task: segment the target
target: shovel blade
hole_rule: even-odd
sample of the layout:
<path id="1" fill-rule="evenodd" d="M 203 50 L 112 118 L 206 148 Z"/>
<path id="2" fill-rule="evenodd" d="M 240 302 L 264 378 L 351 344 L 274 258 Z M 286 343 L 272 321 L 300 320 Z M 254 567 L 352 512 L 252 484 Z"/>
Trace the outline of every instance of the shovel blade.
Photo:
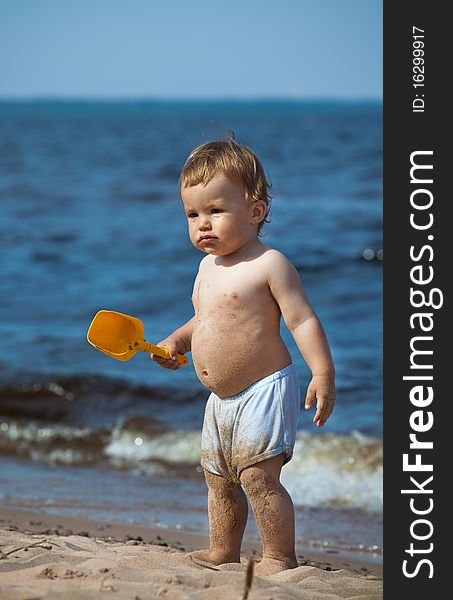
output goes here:
<path id="1" fill-rule="evenodd" d="M 138 342 L 144 339 L 144 325 L 139 319 L 113 311 L 101 310 L 94 317 L 87 333 L 87 339 L 95 348 L 111 357 L 121 361 L 127 361 L 138 352 L 139 348 Z"/>

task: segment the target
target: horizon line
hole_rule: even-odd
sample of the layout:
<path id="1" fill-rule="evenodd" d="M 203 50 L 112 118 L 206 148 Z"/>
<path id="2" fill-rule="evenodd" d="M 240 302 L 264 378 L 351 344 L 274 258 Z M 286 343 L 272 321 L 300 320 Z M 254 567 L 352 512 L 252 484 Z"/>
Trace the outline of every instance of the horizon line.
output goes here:
<path id="1" fill-rule="evenodd" d="M 114 96 L 94 95 L 38 94 L 36 95 L 0 95 L 0 102 L 69 102 L 73 101 L 82 102 L 112 102 L 167 102 L 171 103 L 186 102 L 299 102 L 343 102 L 347 103 L 356 102 L 369 102 L 382 103 L 383 98 L 378 96 L 295 96 L 291 95 L 285 96 L 281 95 L 241 96 L 154 96 L 142 95 Z"/>

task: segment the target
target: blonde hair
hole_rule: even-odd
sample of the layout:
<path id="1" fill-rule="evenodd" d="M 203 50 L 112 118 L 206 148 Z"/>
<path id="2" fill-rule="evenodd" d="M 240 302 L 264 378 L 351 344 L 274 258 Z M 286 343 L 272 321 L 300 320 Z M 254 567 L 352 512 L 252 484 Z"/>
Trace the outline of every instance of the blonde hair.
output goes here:
<path id="1" fill-rule="evenodd" d="M 251 150 L 235 141 L 234 134 L 230 133 L 229 139 L 225 140 L 213 141 L 201 144 L 192 150 L 183 167 L 179 181 L 180 192 L 183 187 L 192 187 L 200 184 L 207 185 L 217 174 L 222 173 L 244 190 L 246 199 L 255 202 L 260 200 L 265 202 L 267 208 L 264 218 L 258 225 L 258 235 L 265 222 L 270 222 L 269 216 L 271 197 L 269 192 L 271 185 L 266 179 L 262 164 Z"/>

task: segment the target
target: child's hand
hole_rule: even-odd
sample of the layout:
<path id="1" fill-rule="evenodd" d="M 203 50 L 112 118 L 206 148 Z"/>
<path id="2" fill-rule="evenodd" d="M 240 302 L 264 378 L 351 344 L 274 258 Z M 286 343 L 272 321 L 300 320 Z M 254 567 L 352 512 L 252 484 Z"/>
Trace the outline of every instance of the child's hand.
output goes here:
<path id="1" fill-rule="evenodd" d="M 180 369 L 181 365 L 176 359 L 177 354 L 185 354 L 186 350 L 185 346 L 184 341 L 179 338 L 168 337 L 160 342 L 158 346 L 167 348 L 172 358 L 166 359 L 160 357 L 154 354 L 150 353 L 150 358 L 154 360 L 158 364 L 162 367 L 167 369 L 174 370 Z"/>
<path id="2" fill-rule="evenodd" d="M 314 375 L 308 387 L 305 403 L 305 409 L 307 410 L 311 408 L 316 399 L 316 413 L 313 419 L 313 421 L 319 428 L 323 426 L 333 411 L 335 404 L 336 395 L 334 377 L 330 375 Z"/>

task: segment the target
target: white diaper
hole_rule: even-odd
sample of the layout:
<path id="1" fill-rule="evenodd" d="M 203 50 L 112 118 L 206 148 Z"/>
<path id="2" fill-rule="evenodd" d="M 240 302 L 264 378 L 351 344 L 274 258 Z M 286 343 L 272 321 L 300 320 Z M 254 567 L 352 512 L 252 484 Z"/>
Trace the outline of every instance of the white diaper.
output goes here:
<path id="1" fill-rule="evenodd" d="M 201 452 L 201 466 L 208 471 L 239 483 L 240 474 L 247 467 L 285 452 L 284 464 L 292 458 L 295 441 L 298 415 L 300 410 L 300 388 L 295 366 L 290 365 L 256 382 L 239 394 L 234 396 L 221 398 L 213 393 L 209 396 L 206 406 L 202 431 Z"/>

